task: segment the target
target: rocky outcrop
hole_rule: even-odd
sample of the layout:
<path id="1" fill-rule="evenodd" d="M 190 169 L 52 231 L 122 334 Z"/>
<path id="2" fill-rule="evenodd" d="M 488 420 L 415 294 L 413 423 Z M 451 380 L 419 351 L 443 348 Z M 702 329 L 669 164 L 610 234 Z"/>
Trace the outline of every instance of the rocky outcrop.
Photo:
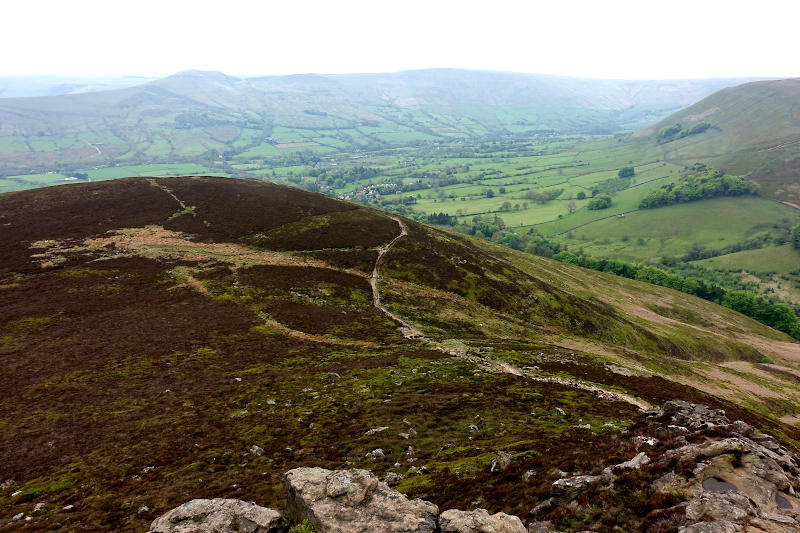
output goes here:
<path id="1" fill-rule="evenodd" d="M 474 511 L 449 510 L 442 513 L 439 518 L 439 525 L 442 533 L 528 533 L 522 522 L 518 517 L 502 513 L 490 514 L 484 509 L 478 509 Z"/>
<path id="2" fill-rule="evenodd" d="M 278 511 L 258 506 L 254 503 L 231 499 L 214 498 L 216 499 L 198 499 L 192 500 L 172 510 L 155 520 L 151 525 L 150 533 L 202 533 L 206 532 L 223 533 L 245 532 L 250 533 L 285 533 L 289 528 L 288 523 Z"/>
<path id="3" fill-rule="evenodd" d="M 731 422 L 723 411 L 681 401 L 670 401 L 660 410 L 650 412 L 646 422 L 639 425 L 630 437 L 631 448 L 648 447 L 628 461 L 604 468 L 599 475 L 581 474 L 558 479 L 552 483 L 549 497 L 531 510 L 533 516 L 545 516 L 557 505 L 565 505 L 589 490 L 611 492 L 617 490 L 616 482 L 626 471 L 641 470 L 645 476 L 653 476 L 652 488 L 665 494 L 678 495 L 685 501 L 672 509 L 682 515 L 680 532 L 771 532 L 800 531 L 800 462 L 797 456 L 769 435 L 759 433 L 742 421 Z"/>
<path id="4" fill-rule="evenodd" d="M 757 432 L 743 421 L 730 421 L 723 411 L 674 400 L 647 414 L 646 419 L 618 436 L 628 453 L 628 461 L 610 460 L 586 472 L 526 471 L 514 463 L 511 455 L 501 451 L 488 469 L 496 476 L 519 470 L 520 482 L 528 486 L 537 478 L 544 488 L 544 499 L 531 503 L 526 530 L 520 518 L 502 513 L 490 514 L 484 509 L 439 511 L 435 504 L 418 499 L 411 500 L 388 486 L 403 479 L 402 475 L 390 471 L 383 482 L 366 470 L 328 470 L 320 468 L 298 468 L 285 473 L 287 519 L 296 524 L 308 520 L 318 533 L 372 532 L 405 533 L 501 533 L 550 532 L 562 511 L 592 502 L 627 493 L 618 491 L 645 491 L 634 496 L 648 502 L 669 502 L 648 513 L 656 530 L 689 533 L 779 533 L 800 531 L 800 459 L 772 436 Z M 154 521 L 150 532 L 208 532 L 223 533 L 241 531 L 260 533 L 287 531 L 288 523 L 278 512 L 234 499 L 192 500 Z"/>
<path id="5" fill-rule="evenodd" d="M 438 506 L 420 499 L 410 500 L 381 481 L 366 470 L 328 470 L 320 468 L 299 468 L 287 472 L 284 476 L 287 495 L 286 511 L 289 518 L 297 523 L 307 519 L 319 533 L 375 532 L 398 533 L 433 533 L 437 527 Z"/>

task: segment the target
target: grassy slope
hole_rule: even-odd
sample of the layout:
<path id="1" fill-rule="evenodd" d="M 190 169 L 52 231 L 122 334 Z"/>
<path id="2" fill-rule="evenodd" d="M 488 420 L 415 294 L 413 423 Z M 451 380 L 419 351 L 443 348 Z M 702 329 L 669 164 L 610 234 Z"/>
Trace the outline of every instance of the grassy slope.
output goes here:
<path id="1" fill-rule="evenodd" d="M 538 75 L 447 70 L 433 70 L 389 74 L 322 76 L 313 75 L 239 79 L 213 72 L 185 72 L 139 86 L 109 91 L 34 98 L 0 99 L 0 119 L 5 125 L 0 140 L 0 172 L 18 174 L 120 164 L 142 164 L 181 161 L 205 164 L 216 163 L 217 153 L 238 154 L 242 159 L 289 156 L 301 151 L 320 154 L 343 150 L 405 146 L 412 142 L 544 131 L 609 133 L 634 130 L 642 121 L 652 121 L 737 80 L 650 81 L 638 82 L 587 80 Z"/>
<path id="2" fill-rule="evenodd" d="M 800 413 L 800 388 L 788 375 L 800 375 L 800 352 L 786 337 L 733 312 L 683 294 L 549 261 L 407 222 L 410 233 L 384 256 L 379 287 L 385 304 L 426 332 L 426 340 L 408 340 L 371 303 L 368 281 L 378 248 L 400 232 L 397 223 L 379 212 L 302 191 L 249 181 L 206 178 L 140 178 L 0 195 L 3 257 L 0 267 L 0 369 L 5 377 L 0 390 L 0 456 L 14 485 L 0 496 L 0 514 L 8 517 L 43 501 L 47 507 L 28 527 L 35 530 L 66 528 L 142 530 L 155 515 L 192 497 L 236 497 L 280 507 L 282 471 L 301 465 L 368 467 L 381 475 L 403 463 L 401 491 L 449 506 L 480 506 L 524 515 L 552 468 L 571 468 L 620 435 L 604 423 L 625 426 L 638 416 L 629 403 L 545 380 L 568 376 L 655 403 L 676 397 L 726 408 L 730 414 L 796 442 L 800 437 L 790 417 Z M 517 476 L 488 477 L 487 464 L 499 449 L 515 454 L 518 467 L 543 473 L 521 498 Z M 365 459 L 365 453 L 380 446 L 388 455 L 382 460 Z M 536 379 L 499 372 L 510 364 Z M 406 440 L 404 417 L 420 434 Z M 380 425 L 391 428 L 370 438 L 364 432 Z M 262 457 L 247 453 L 254 443 L 267 450 Z M 465 489 L 477 483 L 484 489 L 479 496 Z M 425 464 L 429 474 L 407 475 Z M 59 510 L 68 503 L 77 506 L 71 514 Z"/>
<path id="3" fill-rule="evenodd" d="M 798 155 L 800 135 L 800 79 L 754 82 L 722 90 L 642 131 L 636 136 L 654 138 L 663 127 L 678 123 L 688 127 L 700 121 L 708 122 L 712 127 L 704 133 L 661 145 L 668 161 L 682 162 L 703 161 L 737 174 L 746 174 L 761 183 L 767 193 L 784 200 L 797 201 L 800 197 L 800 186 L 796 177 L 800 162 Z"/>
<path id="4" fill-rule="evenodd" d="M 595 222 L 571 231 L 571 235 L 562 236 L 563 241 L 573 248 L 583 248 L 586 254 L 635 261 L 647 260 L 656 261 L 666 255 L 682 255 L 694 244 L 700 244 L 719 249 L 732 244 L 756 237 L 770 230 L 784 218 L 797 223 L 800 219 L 799 211 L 763 198 L 738 197 L 734 198 L 720 198 L 628 213 L 624 218 L 613 218 Z M 731 268 L 736 262 L 735 257 L 730 257 L 725 264 Z M 738 268 L 748 268 L 744 261 Z"/>

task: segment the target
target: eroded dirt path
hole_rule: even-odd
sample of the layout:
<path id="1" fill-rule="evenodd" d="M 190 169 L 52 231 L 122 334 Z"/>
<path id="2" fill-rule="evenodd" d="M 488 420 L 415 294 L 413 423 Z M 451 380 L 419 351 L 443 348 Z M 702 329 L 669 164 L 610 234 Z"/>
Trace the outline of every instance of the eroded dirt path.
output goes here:
<path id="1" fill-rule="evenodd" d="M 643 400 L 634 396 L 600 386 L 594 383 L 587 382 L 574 378 L 568 378 L 557 376 L 544 375 L 527 369 L 521 368 L 501 360 L 465 354 L 463 358 L 471 361 L 486 370 L 492 372 L 505 373 L 542 383 L 554 383 L 584 390 L 595 394 L 599 399 L 607 401 L 612 400 L 626 402 L 642 410 L 649 410 L 652 406 Z"/>
<path id="2" fill-rule="evenodd" d="M 390 217 L 397 222 L 400 228 L 400 234 L 387 244 L 379 249 L 377 258 L 369 281 L 373 295 L 373 303 L 375 307 L 397 323 L 401 324 L 401 330 L 406 338 L 424 338 L 424 334 L 418 329 L 395 314 L 390 311 L 381 303 L 379 291 L 377 285 L 379 277 L 379 267 L 383 257 L 396 243 L 400 239 L 408 235 L 407 229 L 402 220 L 396 217 Z"/>

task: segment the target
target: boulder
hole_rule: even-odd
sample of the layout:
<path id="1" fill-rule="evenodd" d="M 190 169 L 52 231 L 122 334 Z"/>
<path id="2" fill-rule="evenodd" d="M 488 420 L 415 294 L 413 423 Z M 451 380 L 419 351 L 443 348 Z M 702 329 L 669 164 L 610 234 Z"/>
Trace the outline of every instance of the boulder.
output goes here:
<path id="1" fill-rule="evenodd" d="M 510 465 L 513 459 L 511 455 L 505 452 L 499 451 L 497 458 L 491 461 L 490 470 L 492 472 L 497 472 L 506 470 Z"/>
<path id="2" fill-rule="evenodd" d="M 502 512 L 491 515 L 484 509 L 477 509 L 473 511 L 463 511 L 450 509 L 442 513 L 439 518 L 439 524 L 442 533 L 527 533 L 526 529 L 519 518 Z"/>
<path id="3" fill-rule="evenodd" d="M 597 475 L 599 476 L 587 475 L 581 475 L 560 479 L 554 482 L 551 489 L 551 493 L 560 501 L 565 502 L 569 502 L 585 491 L 593 484 L 610 480 L 610 476 Z"/>
<path id="4" fill-rule="evenodd" d="M 433 533 L 437 527 L 438 506 L 420 499 L 410 500 L 379 480 L 368 471 L 355 469 L 333 471 L 320 468 L 298 468 L 287 472 L 284 476 L 287 495 L 286 513 L 293 522 L 308 520 L 319 533 L 344 533 L 356 531 L 364 533 L 378 532 L 395 533 Z"/>
<path id="5" fill-rule="evenodd" d="M 149 533 L 233 533 L 237 532 L 260 533 L 285 533 L 289 528 L 288 524 L 281 514 L 277 511 L 259 506 L 254 503 L 233 499 L 214 498 L 216 499 L 194 499 L 172 510 L 153 521 Z"/>

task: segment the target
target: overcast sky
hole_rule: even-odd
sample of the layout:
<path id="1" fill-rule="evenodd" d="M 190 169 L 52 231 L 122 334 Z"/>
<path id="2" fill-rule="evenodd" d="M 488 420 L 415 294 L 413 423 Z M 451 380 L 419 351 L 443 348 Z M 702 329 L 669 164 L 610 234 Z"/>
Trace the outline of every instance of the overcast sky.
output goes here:
<path id="1" fill-rule="evenodd" d="M 2 0 L 0 36 L 0 74 L 83 73 L 143 73 L 166 74 L 189 69 L 218 70 L 232 75 L 305 73 L 380 72 L 439 67 L 499 70 L 604 78 L 800 77 L 799 1 L 637 0 L 485 0 L 478 2 L 467 0 L 370 0 L 193 1 L 173 0 Z"/>

